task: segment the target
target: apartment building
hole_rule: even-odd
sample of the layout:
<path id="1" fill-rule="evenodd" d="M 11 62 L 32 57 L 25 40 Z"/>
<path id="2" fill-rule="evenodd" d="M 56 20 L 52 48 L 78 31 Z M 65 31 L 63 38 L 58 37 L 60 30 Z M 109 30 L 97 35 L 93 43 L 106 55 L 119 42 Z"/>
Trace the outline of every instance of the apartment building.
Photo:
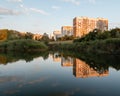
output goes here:
<path id="1" fill-rule="evenodd" d="M 55 30 L 54 32 L 53 30 L 53 35 L 55 40 L 57 40 L 57 39 L 62 37 L 61 31 L 57 30 Z"/>
<path id="2" fill-rule="evenodd" d="M 108 20 L 103 18 L 97 18 L 96 27 L 98 29 L 102 31 L 102 32 L 106 30 L 108 30 Z"/>
<path id="3" fill-rule="evenodd" d="M 81 17 L 75 17 L 73 20 L 73 33 L 74 37 L 81 37 L 89 33 L 89 32 L 95 30 L 93 29 L 98 29 L 102 31 L 107 30 L 108 30 L 108 20 L 103 18 L 95 18 Z"/>
<path id="4" fill-rule="evenodd" d="M 61 32 L 62 36 L 68 35 L 66 36 L 72 36 L 73 34 L 73 27 L 71 26 L 62 26 L 61 28 Z"/>

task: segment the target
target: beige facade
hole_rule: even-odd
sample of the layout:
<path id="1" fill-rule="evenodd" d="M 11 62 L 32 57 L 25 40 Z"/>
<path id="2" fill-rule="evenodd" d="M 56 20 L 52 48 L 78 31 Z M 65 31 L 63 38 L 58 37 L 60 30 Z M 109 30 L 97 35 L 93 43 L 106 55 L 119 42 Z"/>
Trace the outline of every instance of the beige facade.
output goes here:
<path id="1" fill-rule="evenodd" d="M 40 40 L 41 39 L 43 35 L 38 34 L 34 34 L 33 36 L 33 40 Z"/>
<path id="2" fill-rule="evenodd" d="M 81 37 L 89 33 L 89 32 L 95 30 L 93 29 L 98 29 L 102 31 L 107 30 L 108 30 L 108 20 L 103 18 L 95 18 L 81 17 L 75 17 L 73 20 L 73 33 L 74 37 Z"/>
<path id="3" fill-rule="evenodd" d="M 103 18 L 97 18 L 96 26 L 98 26 L 96 28 L 102 31 L 108 30 L 108 20 Z"/>
<path id="4" fill-rule="evenodd" d="M 61 31 L 57 30 L 55 30 L 54 32 L 53 30 L 54 39 L 57 40 L 57 39 L 62 37 Z"/>
<path id="5" fill-rule="evenodd" d="M 71 26 L 62 26 L 61 28 L 61 32 L 62 36 L 68 35 L 66 36 L 72 36 L 73 34 L 73 27 Z"/>

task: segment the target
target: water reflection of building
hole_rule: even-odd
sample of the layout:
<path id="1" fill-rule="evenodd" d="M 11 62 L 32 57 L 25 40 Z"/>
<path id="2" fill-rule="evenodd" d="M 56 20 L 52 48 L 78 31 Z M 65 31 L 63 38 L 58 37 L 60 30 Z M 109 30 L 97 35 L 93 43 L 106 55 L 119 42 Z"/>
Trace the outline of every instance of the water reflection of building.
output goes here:
<path id="1" fill-rule="evenodd" d="M 56 62 L 61 62 L 61 57 L 58 53 L 54 53 L 56 54 L 53 54 L 53 61 Z"/>
<path id="2" fill-rule="evenodd" d="M 73 58 L 69 57 L 64 58 L 66 57 L 61 57 L 61 64 L 64 68 L 65 67 L 73 66 Z"/>
<path id="3" fill-rule="evenodd" d="M 108 76 L 109 72 L 108 74 L 108 70 L 104 70 L 101 72 L 102 71 L 97 71 L 92 68 L 87 64 L 83 61 L 79 59 L 75 59 L 73 67 L 73 73 L 75 76 L 76 77 L 80 78 L 78 77 L 82 78 L 93 77 L 99 76 L 97 77 Z"/>
<path id="4" fill-rule="evenodd" d="M 73 65 L 73 75 L 78 78 L 84 78 L 95 77 L 99 77 L 108 76 L 109 72 L 107 67 L 107 69 L 102 68 L 100 69 L 96 67 L 92 68 L 94 67 L 90 67 L 90 65 L 86 64 L 87 63 L 79 59 L 70 57 L 69 56 L 67 57 L 63 57 L 65 56 L 58 54 L 60 53 L 56 53 L 52 55 L 53 61 L 56 62 L 61 62 L 61 66 L 64 67 L 72 67 Z"/>

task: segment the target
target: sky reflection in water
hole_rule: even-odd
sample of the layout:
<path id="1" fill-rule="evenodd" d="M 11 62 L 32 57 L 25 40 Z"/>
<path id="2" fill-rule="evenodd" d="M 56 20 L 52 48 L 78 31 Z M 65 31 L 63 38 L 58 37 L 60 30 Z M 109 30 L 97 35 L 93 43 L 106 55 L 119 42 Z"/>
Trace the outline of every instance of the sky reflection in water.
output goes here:
<path id="1" fill-rule="evenodd" d="M 34 59 L 29 62 L 24 61 L 26 60 L 16 60 L 14 59 L 15 62 L 8 62 L 5 66 L 1 61 L 0 70 L 0 96 L 50 96 L 100 96 L 107 96 L 105 95 L 112 96 L 120 96 L 120 90 L 119 92 L 120 86 L 120 82 L 119 84 L 120 78 L 120 72 L 118 69 L 112 68 L 114 66 L 110 66 L 104 65 L 106 66 L 101 65 L 97 66 L 97 65 L 92 63 L 90 64 L 85 63 L 88 62 L 77 58 L 68 56 L 64 56 L 58 53 L 54 53 L 56 54 L 49 54 L 48 58 L 39 57 L 33 58 Z M 7 57 L 5 60 L 9 60 Z M 119 68 L 119 66 L 116 67 Z"/>

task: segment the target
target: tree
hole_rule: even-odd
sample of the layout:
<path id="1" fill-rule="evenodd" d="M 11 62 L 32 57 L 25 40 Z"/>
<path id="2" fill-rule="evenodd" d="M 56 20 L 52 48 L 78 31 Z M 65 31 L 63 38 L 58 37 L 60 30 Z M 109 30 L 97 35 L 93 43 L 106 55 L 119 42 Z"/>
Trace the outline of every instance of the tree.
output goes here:
<path id="1" fill-rule="evenodd" d="M 100 32 L 99 34 L 98 32 L 97 39 L 101 40 L 110 38 L 110 32 L 108 31 L 104 31 L 103 33 Z"/>
<path id="2" fill-rule="evenodd" d="M 33 34 L 29 32 L 28 31 L 25 35 L 25 38 L 28 39 L 32 39 L 33 38 Z"/>
<path id="3" fill-rule="evenodd" d="M 114 28 L 116 29 L 112 29 L 110 32 L 111 37 L 114 38 L 120 37 L 120 28 Z"/>
<path id="4" fill-rule="evenodd" d="M 44 33 L 41 39 L 41 41 L 42 41 L 46 44 L 48 44 L 49 41 L 49 37 L 47 33 Z"/>

